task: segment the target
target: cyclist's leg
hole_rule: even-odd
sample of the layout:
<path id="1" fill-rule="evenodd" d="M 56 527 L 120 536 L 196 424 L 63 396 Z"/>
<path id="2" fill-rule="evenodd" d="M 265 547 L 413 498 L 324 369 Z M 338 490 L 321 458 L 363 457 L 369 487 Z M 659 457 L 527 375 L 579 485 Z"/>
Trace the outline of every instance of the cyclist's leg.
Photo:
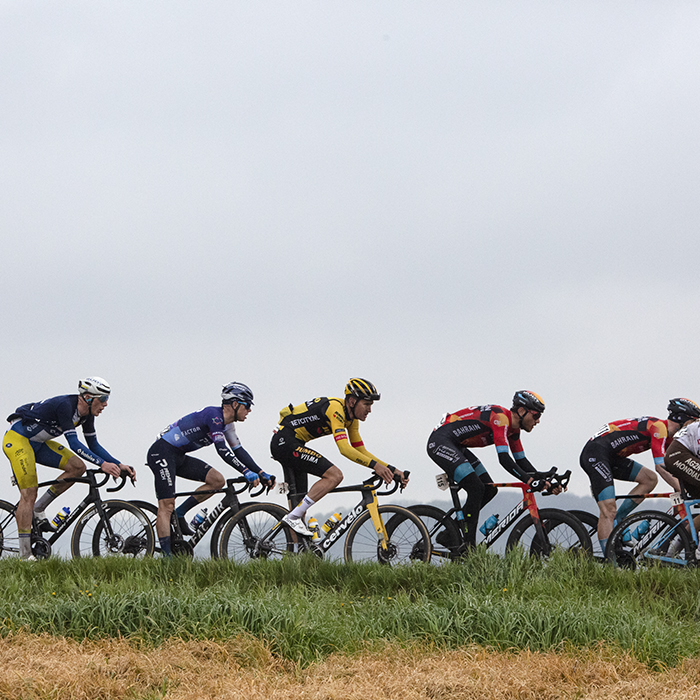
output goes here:
<path id="1" fill-rule="evenodd" d="M 63 480 L 78 478 L 84 474 L 86 467 L 83 460 L 63 445 L 55 441 L 50 440 L 35 446 L 36 459 L 38 463 L 54 468 L 63 469 L 63 473 L 58 476 L 56 480 L 64 482 L 51 485 L 45 493 L 38 498 L 34 506 L 34 514 L 40 520 L 46 519 L 45 510 L 56 498 L 70 488 L 74 482 Z"/>
<path id="2" fill-rule="evenodd" d="M 225 485 L 225 479 L 220 472 L 203 461 L 187 455 L 177 467 L 177 476 L 194 481 L 203 482 L 202 486 L 198 487 L 196 491 L 201 493 L 187 497 L 185 501 L 176 508 L 175 512 L 180 521 L 182 529 L 183 522 L 188 512 L 199 504 L 210 498 L 214 494 L 205 492 L 219 489 L 223 489 Z M 185 522 L 185 527 L 182 534 L 193 534 Z"/>
<path id="3" fill-rule="evenodd" d="M 635 482 L 636 484 L 625 499 L 618 505 L 615 520 L 615 524 L 619 523 L 626 517 L 643 501 L 639 498 L 635 499 L 634 496 L 650 493 L 655 487 L 658 481 L 658 477 L 653 471 L 630 459 L 621 458 L 611 460 L 613 478 L 626 481 Z"/>
<path id="4" fill-rule="evenodd" d="M 15 512 L 18 534 L 20 557 L 25 558 L 31 557 L 31 530 L 33 510 L 37 495 L 38 483 L 34 450 L 28 439 L 12 430 L 8 430 L 5 434 L 3 440 L 3 450 L 11 464 L 15 480 L 20 491 L 20 499 Z"/>
<path id="5" fill-rule="evenodd" d="M 291 511 L 287 517 L 293 522 L 303 521 L 305 515 L 310 506 L 317 502 L 342 482 L 343 476 L 342 471 L 322 455 L 309 448 L 287 431 L 280 431 L 273 436 L 271 447 L 272 455 L 282 466 L 286 475 L 292 475 L 297 490 L 306 484 L 306 475 L 310 474 L 320 477 Z M 305 527 L 297 530 L 305 534 Z"/>
<path id="6" fill-rule="evenodd" d="M 589 478 L 591 485 L 591 492 L 599 507 L 598 532 L 598 540 L 604 553 L 608 538 L 612 530 L 616 512 L 615 493 L 612 470 L 610 464 L 611 455 L 604 449 L 589 440 L 580 456 L 580 465 Z"/>
<path id="7" fill-rule="evenodd" d="M 156 518 L 156 533 L 158 537 L 162 554 L 166 556 L 171 556 L 170 522 L 175 502 L 175 480 L 178 462 L 183 457 L 182 453 L 178 454 L 167 442 L 159 438 L 149 449 L 147 456 L 147 465 L 154 474 L 156 496 L 158 500 L 158 512 Z"/>

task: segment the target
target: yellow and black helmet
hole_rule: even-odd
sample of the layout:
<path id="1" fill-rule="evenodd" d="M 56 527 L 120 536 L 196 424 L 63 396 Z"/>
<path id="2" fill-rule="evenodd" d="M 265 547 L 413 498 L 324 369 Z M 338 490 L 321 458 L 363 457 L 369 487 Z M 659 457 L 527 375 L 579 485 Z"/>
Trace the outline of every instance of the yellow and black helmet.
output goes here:
<path id="1" fill-rule="evenodd" d="M 380 395 L 375 386 L 370 382 L 361 378 L 351 378 L 345 388 L 345 396 L 354 396 L 360 399 L 365 399 L 373 401 L 376 401 L 380 399 Z"/>
<path id="2" fill-rule="evenodd" d="M 513 408 L 522 407 L 542 414 L 545 410 L 545 405 L 543 400 L 539 395 L 532 391 L 526 390 L 522 390 L 516 392 L 513 398 Z"/>

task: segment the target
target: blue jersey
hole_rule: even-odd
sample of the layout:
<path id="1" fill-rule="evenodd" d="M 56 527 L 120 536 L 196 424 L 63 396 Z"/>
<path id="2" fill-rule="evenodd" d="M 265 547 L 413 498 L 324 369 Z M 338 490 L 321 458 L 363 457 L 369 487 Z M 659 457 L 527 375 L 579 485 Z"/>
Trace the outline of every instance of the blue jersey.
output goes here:
<path id="1" fill-rule="evenodd" d="M 211 406 L 189 414 L 169 425 L 161 432 L 160 437 L 169 444 L 185 453 L 194 451 L 215 443 L 218 452 L 225 461 L 239 471 L 244 472 L 247 468 L 256 473 L 261 471 L 250 455 L 244 450 L 236 433 L 234 423 L 224 424 L 223 407 Z"/>
<path id="2" fill-rule="evenodd" d="M 79 395 L 62 395 L 35 403 L 31 403 L 20 406 L 6 419 L 12 423 L 11 429 L 34 442 L 45 442 L 51 439 L 65 435 L 67 441 L 72 450 L 82 457 L 94 464 L 100 465 L 105 461 L 121 464 L 118 460 L 111 456 L 97 441 L 93 415 L 80 416 L 78 412 Z M 88 446 L 86 446 L 78 439 L 76 429 L 81 426 Z"/>

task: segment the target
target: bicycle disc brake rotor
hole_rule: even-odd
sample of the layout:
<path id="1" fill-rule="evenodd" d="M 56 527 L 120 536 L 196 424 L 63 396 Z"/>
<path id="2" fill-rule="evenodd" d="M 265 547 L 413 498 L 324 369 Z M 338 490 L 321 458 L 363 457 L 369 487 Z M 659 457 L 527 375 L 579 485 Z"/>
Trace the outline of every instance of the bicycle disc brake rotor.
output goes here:
<path id="1" fill-rule="evenodd" d="M 47 541 L 44 538 L 33 540 L 31 547 L 32 553 L 37 559 L 47 559 L 50 557 L 52 549 L 51 544 Z"/>

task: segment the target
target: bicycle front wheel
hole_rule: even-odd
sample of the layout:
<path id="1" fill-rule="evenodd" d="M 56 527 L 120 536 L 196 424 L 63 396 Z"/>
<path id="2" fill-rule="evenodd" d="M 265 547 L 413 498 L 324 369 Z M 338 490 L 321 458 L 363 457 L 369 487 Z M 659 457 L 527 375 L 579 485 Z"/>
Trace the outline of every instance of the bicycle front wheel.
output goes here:
<path id="1" fill-rule="evenodd" d="M 462 540 L 458 524 L 441 509 L 430 505 L 409 505 L 409 510 L 420 518 L 425 525 L 429 533 L 431 548 L 431 563 L 440 564 L 447 562 L 456 557 Z"/>
<path id="2" fill-rule="evenodd" d="M 281 559 L 287 554 L 295 551 L 296 535 L 285 525 L 280 522 L 288 511 L 283 507 L 273 504 L 253 504 L 243 508 L 229 518 L 222 529 L 219 545 L 219 556 L 239 562 L 245 562 L 255 559 Z"/>
<path id="3" fill-rule="evenodd" d="M 5 501 L 0 500 L 0 557 L 14 556 L 19 554 L 19 538 L 15 515 L 15 506 Z"/>
<path id="4" fill-rule="evenodd" d="M 638 569 L 654 565 L 663 566 L 688 566 L 696 563 L 694 546 L 686 526 L 666 513 L 655 511 L 641 511 L 630 515 L 614 528 L 608 540 L 606 551 L 606 558 L 620 568 Z"/>
<path id="5" fill-rule="evenodd" d="M 117 500 L 110 500 L 102 502 L 103 512 L 102 517 L 94 505 L 82 515 L 75 526 L 71 541 L 71 553 L 74 558 L 117 555 L 137 557 L 151 556 L 154 552 L 155 536 L 153 528 L 147 515 L 137 507 L 129 502 Z"/>
<path id="6" fill-rule="evenodd" d="M 582 551 L 590 554 L 592 550 L 591 540 L 585 527 L 578 518 L 565 511 L 554 509 L 539 509 L 539 515 L 543 528 L 540 534 L 531 515 L 526 515 L 517 522 L 510 533 L 506 546 L 508 550 L 520 545 L 529 555 L 541 557 L 549 557 L 555 550 L 576 551 Z"/>
<path id="7" fill-rule="evenodd" d="M 346 535 L 344 553 L 346 562 L 377 562 L 389 565 L 405 564 L 417 561 L 428 562 L 431 556 L 431 542 L 430 535 L 425 525 L 419 517 L 408 509 L 400 506 L 390 505 L 383 505 L 378 507 L 379 516 L 383 522 L 389 537 L 386 547 L 382 546 L 382 537 L 374 525 L 369 511 L 365 510 L 351 526 Z"/>

